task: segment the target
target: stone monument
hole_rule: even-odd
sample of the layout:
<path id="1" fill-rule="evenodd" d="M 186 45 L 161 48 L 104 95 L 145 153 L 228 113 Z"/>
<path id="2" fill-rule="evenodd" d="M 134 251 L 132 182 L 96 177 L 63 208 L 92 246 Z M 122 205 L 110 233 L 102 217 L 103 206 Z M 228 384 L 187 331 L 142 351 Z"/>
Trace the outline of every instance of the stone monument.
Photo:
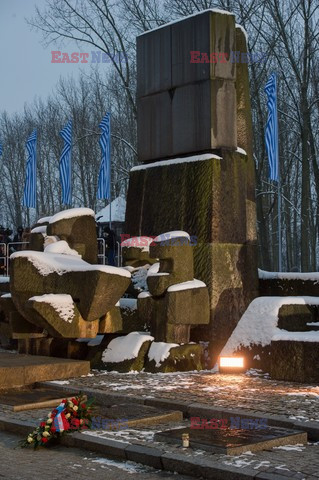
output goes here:
<path id="1" fill-rule="evenodd" d="M 194 248 L 194 276 L 207 285 L 210 298 L 210 324 L 193 330 L 191 340 L 210 340 L 211 360 L 214 361 L 248 305 L 257 294 L 258 285 L 257 272 L 256 223 L 254 164 L 252 150 L 252 127 L 249 88 L 246 39 L 243 29 L 235 24 L 235 17 L 231 13 L 210 10 L 144 33 L 137 38 L 138 157 L 141 165 L 133 168 L 130 175 L 126 215 L 126 232 L 134 236 L 156 236 L 165 231 L 186 230 L 196 241 Z"/>
<path id="2" fill-rule="evenodd" d="M 155 238 L 153 243 L 150 247 L 150 254 L 152 258 L 159 259 L 158 269 L 154 272 L 150 269 L 147 279 L 149 291 L 138 295 L 138 313 L 150 327 L 150 331 L 156 342 L 185 344 L 190 342 L 190 329 L 195 326 L 209 323 L 209 299 L 206 285 L 194 278 L 192 245 L 186 232 L 169 232 Z"/>
<path id="3" fill-rule="evenodd" d="M 87 338 L 95 338 L 98 334 L 113 333 L 122 330 L 122 322 L 116 305 L 130 284 L 131 274 L 125 269 L 97 264 L 97 243 L 94 213 L 91 209 L 71 209 L 56 214 L 44 222 L 40 221 L 31 233 L 30 247 L 34 246 L 36 250 L 27 250 L 14 253 L 10 259 L 10 293 L 1 297 L 1 306 L 5 314 L 2 324 L 7 322 L 11 337 L 19 341 L 19 352 L 52 355 L 57 355 L 61 344 L 68 345 L 68 340 Z M 52 339 L 61 339 L 60 343 Z"/>

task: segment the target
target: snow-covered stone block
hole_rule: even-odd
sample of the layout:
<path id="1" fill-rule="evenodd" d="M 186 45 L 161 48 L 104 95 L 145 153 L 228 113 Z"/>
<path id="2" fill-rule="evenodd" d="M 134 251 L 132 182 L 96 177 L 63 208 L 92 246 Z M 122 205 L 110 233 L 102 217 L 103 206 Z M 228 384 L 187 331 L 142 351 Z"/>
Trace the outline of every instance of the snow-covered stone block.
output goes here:
<path id="1" fill-rule="evenodd" d="M 134 371 L 140 371 L 144 366 L 145 357 L 152 341 L 155 339 L 151 336 L 137 332 L 132 332 L 125 336 L 118 337 L 112 340 L 102 354 L 102 363 L 106 369 L 111 371 L 113 370 L 121 372 Z"/>

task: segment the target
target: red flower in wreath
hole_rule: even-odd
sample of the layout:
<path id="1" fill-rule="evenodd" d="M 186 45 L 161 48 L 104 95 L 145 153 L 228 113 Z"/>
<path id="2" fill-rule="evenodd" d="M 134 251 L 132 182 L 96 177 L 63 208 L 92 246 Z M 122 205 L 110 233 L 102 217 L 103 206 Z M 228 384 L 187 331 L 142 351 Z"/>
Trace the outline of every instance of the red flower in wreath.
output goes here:
<path id="1" fill-rule="evenodd" d="M 40 425 L 41 427 L 45 427 L 46 425 L 46 423 L 45 422 L 41 422 Z"/>
<path id="2" fill-rule="evenodd" d="M 44 437 L 42 437 L 42 443 L 47 443 L 48 442 L 48 438 Z"/>

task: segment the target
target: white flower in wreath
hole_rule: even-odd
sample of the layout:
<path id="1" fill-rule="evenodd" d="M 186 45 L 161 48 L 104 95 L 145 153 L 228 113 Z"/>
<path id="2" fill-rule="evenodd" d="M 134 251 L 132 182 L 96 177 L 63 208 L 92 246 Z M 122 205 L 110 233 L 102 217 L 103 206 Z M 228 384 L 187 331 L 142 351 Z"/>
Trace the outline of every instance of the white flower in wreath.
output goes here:
<path id="1" fill-rule="evenodd" d="M 33 437 L 32 436 L 28 436 L 27 441 L 28 443 L 32 443 L 33 441 Z"/>
<path id="2" fill-rule="evenodd" d="M 69 413 L 65 415 L 66 418 L 70 418 L 71 414 Z"/>
<path id="3" fill-rule="evenodd" d="M 78 406 L 75 405 L 73 408 L 74 411 L 77 411 L 78 410 Z"/>
<path id="4" fill-rule="evenodd" d="M 42 435 L 44 436 L 42 437 L 46 437 L 50 436 L 50 433 L 48 431 L 44 431 Z"/>
<path id="5" fill-rule="evenodd" d="M 53 422 L 52 418 L 49 418 L 46 423 L 49 424 L 51 424 Z"/>

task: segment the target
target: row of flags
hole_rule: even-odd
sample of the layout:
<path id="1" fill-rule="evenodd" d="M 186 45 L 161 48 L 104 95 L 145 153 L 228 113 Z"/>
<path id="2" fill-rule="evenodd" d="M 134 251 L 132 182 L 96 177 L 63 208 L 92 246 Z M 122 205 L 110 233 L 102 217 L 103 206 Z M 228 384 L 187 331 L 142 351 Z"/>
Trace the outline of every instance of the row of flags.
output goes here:
<path id="1" fill-rule="evenodd" d="M 111 187 L 111 165 L 110 152 L 111 140 L 110 117 L 110 113 L 107 113 L 99 125 L 102 131 L 99 142 L 101 147 L 102 156 L 99 174 L 97 197 L 99 199 L 110 199 Z M 64 144 L 59 163 L 60 180 L 62 189 L 62 204 L 67 205 L 71 205 L 72 201 L 72 164 L 71 160 L 72 144 L 72 122 L 70 119 L 63 129 L 59 133 L 64 141 Z M 37 168 L 36 155 L 37 133 L 36 128 L 26 142 L 26 148 L 28 156 L 26 166 L 26 175 L 22 205 L 31 208 L 36 208 L 36 174 Z M 2 145 L 0 142 L 0 157 L 2 154 Z"/>
<path id="2" fill-rule="evenodd" d="M 265 91 L 267 95 L 268 117 L 265 132 L 265 141 L 269 164 L 269 179 L 279 182 L 279 163 L 278 140 L 277 88 L 277 78 L 274 72 L 267 82 L 265 87 Z M 99 141 L 102 153 L 102 157 L 99 173 L 97 199 L 110 199 L 111 181 L 110 144 L 111 137 L 110 122 L 110 113 L 107 113 L 98 126 L 102 131 Z M 60 179 L 62 190 L 62 204 L 67 205 L 71 205 L 72 201 L 72 165 L 71 161 L 72 143 L 72 123 L 71 119 L 61 131 L 60 134 L 64 141 L 64 145 L 59 163 Z M 36 151 L 37 133 L 35 129 L 26 142 L 26 147 L 28 155 L 26 167 L 26 176 L 23 199 L 23 205 L 30 208 L 36 208 Z M 0 142 L 0 157 L 2 154 L 2 145 Z"/>

